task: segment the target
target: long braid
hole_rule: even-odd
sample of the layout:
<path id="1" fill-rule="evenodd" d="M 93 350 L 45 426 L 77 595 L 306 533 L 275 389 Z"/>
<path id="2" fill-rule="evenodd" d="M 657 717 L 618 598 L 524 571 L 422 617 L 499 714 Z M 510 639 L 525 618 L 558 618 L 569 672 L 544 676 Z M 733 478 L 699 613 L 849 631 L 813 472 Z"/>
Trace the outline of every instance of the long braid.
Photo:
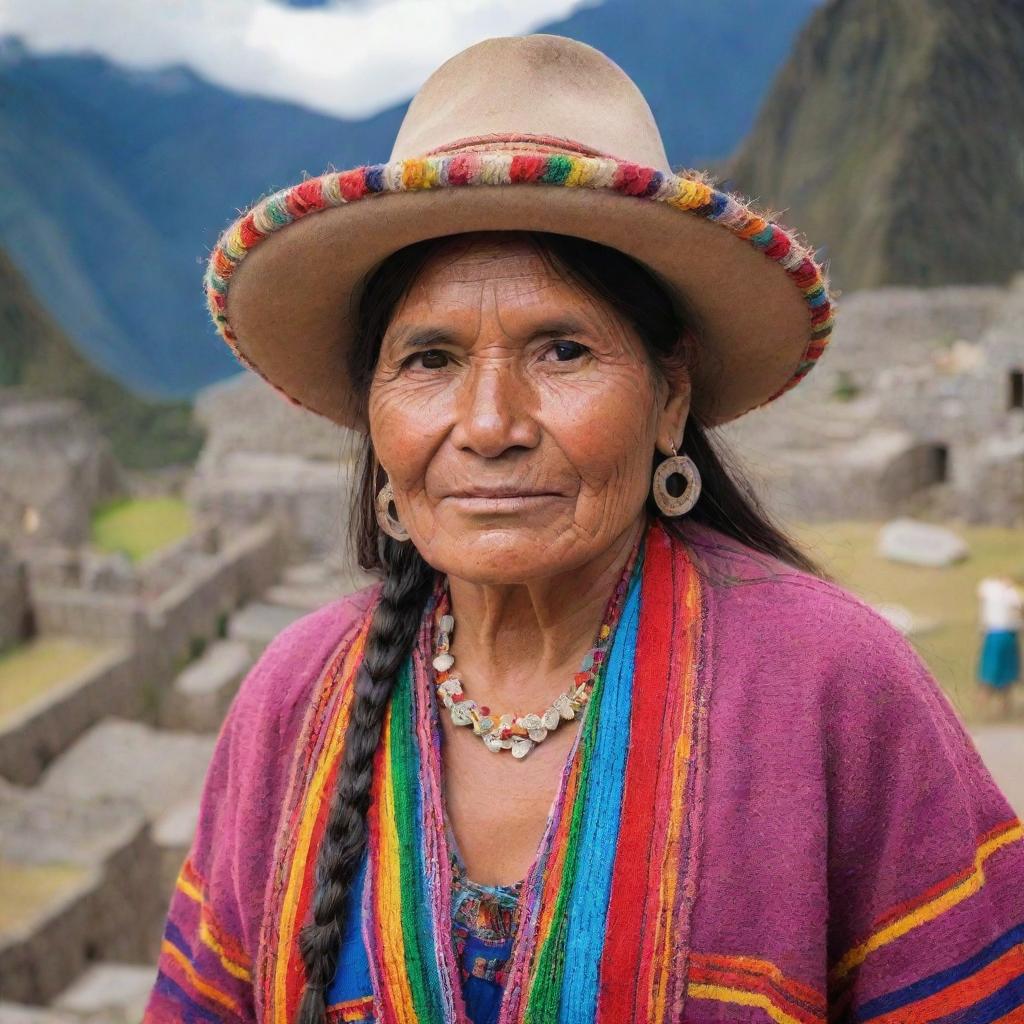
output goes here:
<path id="1" fill-rule="evenodd" d="M 434 572 L 411 544 L 384 539 L 381 558 L 387 574 L 370 629 L 361 666 L 355 681 L 355 698 L 345 739 L 342 764 L 323 841 L 317 856 L 313 921 L 300 932 L 299 946 L 306 968 L 307 981 L 299 1009 L 297 1024 L 321 1024 L 325 1020 L 326 992 L 336 972 L 347 900 L 367 842 L 366 815 L 369 807 L 374 755 L 381 735 L 385 712 L 397 672 L 413 646 L 419 623 L 433 584 Z"/>
<path id="2" fill-rule="evenodd" d="M 308 976 L 296 1024 L 323 1024 L 327 992 L 336 971 L 344 922 L 349 894 L 366 845 L 373 759 L 397 671 L 411 649 L 435 574 L 411 544 L 383 539 L 375 518 L 374 498 L 381 484 L 380 467 L 369 438 L 365 439 L 359 483 L 354 492 L 352 525 L 360 567 L 384 572 L 385 581 L 355 685 L 356 697 L 344 745 L 343 761 L 325 835 L 317 858 L 313 922 L 301 931 L 298 941 Z M 563 270 L 634 325 L 660 375 L 672 380 L 681 367 L 689 373 L 701 350 L 695 343 L 700 326 L 679 295 L 672 297 L 645 267 L 619 251 L 573 236 L 530 232 L 542 250 Z M 718 449 L 727 450 L 719 439 L 713 446 L 696 418 L 687 427 L 688 443 L 705 482 L 693 518 L 826 579 L 827 575 L 774 525 L 749 493 L 733 481 L 731 468 L 719 459 Z M 367 400 L 383 336 L 397 306 L 421 270 L 448 240 L 434 237 L 405 247 L 387 257 L 368 277 L 353 309 L 357 339 L 349 351 L 350 382 L 366 420 Z"/>

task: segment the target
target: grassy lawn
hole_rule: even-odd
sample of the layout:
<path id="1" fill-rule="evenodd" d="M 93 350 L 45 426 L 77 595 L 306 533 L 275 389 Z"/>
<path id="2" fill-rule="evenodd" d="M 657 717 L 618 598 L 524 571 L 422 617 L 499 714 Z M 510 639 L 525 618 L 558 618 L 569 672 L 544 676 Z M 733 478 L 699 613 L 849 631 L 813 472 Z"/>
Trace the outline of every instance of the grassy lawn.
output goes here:
<path id="1" fill-rule="evenodd" d="M 94 513 L 92 525 L 92 543 L 102 551 L 123 551 L 135 562 L 188 534 L 192 526 L 189 508 L 183 500 L 172 498 L 153 498 L 149 499 L 120 499 L 103 506 Z"/>
<path id="2" fill-rule="evenodd" d="M 66 897 L 79 887 L 88 873 L 84 867 L 68 864 L 40 865 L 29 865 L 0 861 L 0 936 L 10 935 L 21 931 L 34 923 L 43 912 L 50 911 L 59 900 Z"/>
<path id="3" fill-rule="evenodd" d="M 978 717 L 975 671 L 980 648 L 976 586 L 985 575 L 1008 574 L 1024 583 L 1024 529 L 955 525 L 950 527 L 969 544 L 970 557 L 948 568 L 928 568 L 888 561 L 874 553 L 881 522 L 841 522 L 791 526 L 791 533 L 841 585 L 872 604 L 899 603 L 918 616 L 938 621 L 936 629 L 911 637 L 913 644 L 966 720 Z"/>
<path id="4" fill-rule="evenodd" d="M 69 637 L 56 636 L 32 639 L 0 655 L 0 722 L 4 721 L 10 714 L 51 690 L 62 685 L 107 654 L 110 648 Z"/>

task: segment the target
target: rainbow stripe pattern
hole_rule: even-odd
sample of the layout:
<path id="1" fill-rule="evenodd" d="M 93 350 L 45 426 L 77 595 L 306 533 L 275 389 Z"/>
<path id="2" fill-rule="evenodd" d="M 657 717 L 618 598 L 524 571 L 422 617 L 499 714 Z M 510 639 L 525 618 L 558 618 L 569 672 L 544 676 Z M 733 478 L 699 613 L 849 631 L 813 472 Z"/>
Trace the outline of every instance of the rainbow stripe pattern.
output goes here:
<path id="1" fill-rule="evenodd" d="M 227 316 L 227 294 L 231 278 L 248 253 L 269 236 L 300 219 L 322 211 L 384 194 L 443 188 L 536 185 L 603 190 L 645 201 L 662 203 L 671 208 L 719 224 L 781 266 L 805 300 L 809 317 L 808 343 L 792 377 L 761 404 L 767 404 L 795 386 L 809 373 L 828 346 L 834 324 L 834 305 L 823 268 L 795 233 L 770 220 L 736 195 L 713 188 L 698 171 L 678 175 L 610 157 L 564 152 L 524 150 L 465 150 L 365 166 L 315 176 L 265 197 L 224 231 L 208 260 L 204 283 L 208 307 L 215 326 L 240 362 L 262 375 L 262 371 L 242 351 Z"/>
<path id="2" fill-rule="evenodd" d="M 688 994 L 692 1006 L 702 1002 L 759 1008 L 766 1019 L 780 1024 L 822 1024 L 838 1020 L 858 1024 L 1024 1024 L 1024 923 L 1011 927 L 971 955 L 918 980 L 865 1000 L 855 994 L 860 968 L 873 968 L 874 954 L 981 892 L 986 883 L 985 864 L 1002 849 L 1024 840 L 1024 828 L 1016 817 L 995 826 L 978 839 L 974 862 L 879 917 L 869 935 L 842 956 L 829 971 L 827 1000 L 825 994 L 784 974 L 777 965 L 758 957 L 693 952 L 690 959 Z"/>
<path id="3" fill-rule="evenodd" d="M 524 883 L 519 931 L 509 964 L 501 1024 L 550 1021 L 624 1022 L 673 1019 L 685 998 L 691 910 L 696 891 L 702 772 L 694 769 L 706 746 L 707 697 L 697 684 L 704 591 L 683 544 L 653 525 L 632 576 L 615 639 L 570 752 L 535 862 Z M 441 794 L 440 731 L 429 683 L 430 615 L 426 615 L 415 653 L 399 675 L 375 763 L 369 846 L 359 889 L 361 931 L 350 927 L 341 949 L 339 975 L 329 994 L 332 1012 L 373 991 L 373 1011 L 362 1020 L 385 1024 L 466 1020 L 451 940 L 451 881 Z M 272 930 L 277 952 L 264 980 L 264 1021 L 285 1024 L 292 1019 L 302 991 L 302 966 L 296 947 L 297 927 L 309 907 L 313 881 L 311 850 L 322 834 L 335 771 L 316 772 L 312 761 L 337 765 L 333 746 L 344 733 L 350 697 L 311 712 L 322 719 L 323 748 L 302 769 L 311 782 L 284 834 L 293 836 L 280 880 L 280 918 Z M 358 665 L 358 641 L 339 667 L 342 679 Z M 352 692 L 346 684 L 332 687 L 334 695 Z"/>
<path id="4" fill-rule="evenodd" d="M 1002 933 L 980 951 L 939 972 L 855 1007 L 851 1021 L 890 1024 L 911 1021 L 947 1021 L 951 1024 L 985 1024 L 998 1021 L 1024 1022 L 1024 922 Z M 986 864 L 1002 850 L 1024 840 L 1024 828 L 1016 817 L 998 824 L 979 838 L 973 862 L 907 901 L 892 908 L 876 921 L 873 932 L 850 950 L 834 965 L 829 974 L 830 1000 L 835 1012 L 851 1003 L 851 986 L 856 972 L 874 953 L 949 911 L 980 892 L 986 884 Z"/>
<path id="5" fill-rule="evenodd" d="M 185 1007 L 196 1022 L 244 1019 L 251 1014 L 252 963 L 237 941 L 215 916 L 207 896 L 207 886 L 188 856 L 179 872 L 160 948 L 160 970 L 154 987 L 152 1012 L 146 1020 L 172 1020 Z"/>

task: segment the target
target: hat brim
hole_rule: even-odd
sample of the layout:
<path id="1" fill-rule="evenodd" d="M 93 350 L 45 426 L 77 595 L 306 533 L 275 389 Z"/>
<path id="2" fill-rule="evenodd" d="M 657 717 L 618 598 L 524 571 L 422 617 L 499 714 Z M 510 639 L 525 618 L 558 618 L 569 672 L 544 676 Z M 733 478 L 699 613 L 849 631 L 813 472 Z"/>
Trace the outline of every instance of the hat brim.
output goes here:
<path id="1" fill-rule="evenodd" d="M 238 358 L 293 402 L 343 425 L 365 430 L 357 400 L 348 384 L 348 352 L 353 340 L 352 319 L 361 286 L 369 272 L 395 250 L 422 239 L 482 230 L 538 230 L 578 236 L 611 246 L 643 262 L 680 294 L 698 319 L 703 348 L 693 379 L 691 410 L 709 427 L 725 423 L 778 397 L 805 377 L 824 350 L 831 334 L 833 311 L 824 270 L 791 232 L 765 219 L 735 195 L 718 191 L 699 179 L 676 176 L 603 158 L 524 156 L 537 176 L 515 180 L 515 153 L 473 154 L 476 176 L 452 173 L 460 156 L 399 161 L 310 178 L 261 201 L 226 230 L 210 259 L 206 277 L 207 297 L 215 324 Z M 544 167 L 556 160 L 575 174 L 575 181 L 544 179 Z"/>

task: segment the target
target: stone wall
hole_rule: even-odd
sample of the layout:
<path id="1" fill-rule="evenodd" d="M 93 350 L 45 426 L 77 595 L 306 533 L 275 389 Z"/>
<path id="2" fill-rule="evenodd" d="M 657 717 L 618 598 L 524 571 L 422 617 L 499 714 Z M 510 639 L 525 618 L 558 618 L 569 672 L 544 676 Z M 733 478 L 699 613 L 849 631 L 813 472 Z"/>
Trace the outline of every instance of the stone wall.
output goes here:
<path id="1" fill-rule="evenodd" d="M 8 544 L 0 541 L 0 651 L 21 640 L 26 627 L 26 619 L 28 611 L 26 574 L 23 567 Z"/>
<path id="2" fill-rule="evenodd" d="M 290 557 L 325 557 L 347 548 L 350 504 L 355 470 L 353 462 L 333 464 L 297 456 L 242 452 L 227 453 L 218 464 L 205 460 L 188 487 L 188 500 L 196 515 L 228 524 L 247 523 L 266 518 L 276 521 L 286 540 Z"/>
<path id="3" fill-rule="evenodd" d="M 39 634 L 67 635 L 103 641 L 141 642 L 147 630 L 145 609 L 137 597 L 92 592 L 83 589 L 37 588 L 30 586 L 30 601 L 33 611 L 35 627 Z"/>
<path id="4" fill-rule="evenodd" d="M 218 619 L 251 600 L 277 580 L 287 561 L 287 548 L 283 535 L 275 523 L 267 521 L 251 526 L 225 541 L 222 549 L 208 558 L 175 586 L 168 589 L 149 605 L 147 625 L 150 636 L 144 643 L 150 673 L 162 678 L 172 675 L 195 641 L 211 641 L 215 636 Z"/>
<path id="5" fill-rule="evenodd" d="M 179 561 L 182 577 L 155 598 L 88 591 L 76 587 L 36 586 L 28 594 L 38 633 L 80 637 L 95 642 L 112 643 L 112 651 L 101 662 L 5 720 L 0 731 L 0 776 L 21 784 L 32 784 L 44 767 L 102 714 L 155 720 L 161 693 L 168 688 L 184 663 L 196 656 L 197 649 L 215 640 L 228 614 L 257 597 L 279 579 L 288 558 L 283 533 L 270 520 L 222 533 L 217 529 L 194 542 L 201 547 L 215 537 L 217 550 L 188 562 Z"/>
<path id="6" fill-rule="evenodd" d="M 26 544 L 80 544 L 89 538 L 91 513 L 96 504 L 117 494 L 121 487 L 119 472 L 106 439 L 101 436 L 91 418 L 78 403 L 70 400 L 24 401 L 5 394 L 0 402 L 0 537 L 19 547 Z"/>
<path id="7" fill-rule="evenodd" d="M 89 669 L 69 679 L 58 689 L 49 692 L 43 700 L 37 701 L 4 718 L 0 733 L 0 777 L 21 785 L 34 785 L 49 762 L 61 753 L 101 716 L 112 715 L 134 718 L 144 715 L 146 696 L 142 681 L 148 667 L 139 652 L 125 645 L 116 648 Z"/>
<path id="8" fill-rule="evenodd" d="M 124 640 L 143 647 L 150 633 L 160 633 L 165 650 L 157 660 L 174 659 L 187 644 L 189 631 L 198 629 L 197 623 L 215 622 L 218 615 L 234 608 L 274 580 L 288 557 L 283 532 L 271 521 L 259 521 L 249 527 L 205 527 L 192 539 L 183 540 L 168 551 L 166 565 L 158 555 L 148 565 L 149 577 L 142 577 L 148 586 L 136 593 L 113 593 L 99 589 L 86 589 L 65 550 L 29 563 L 29 595 L 38 631 L 106 640 Z M 153 588 L 156 582 L 164 584 L 159 590 Z"/>
<path id="9" fill-rule="evenodd" d="M 205 430 L 207 436 L 200 461 L 200 470 L 218 465 L 229 455 L 240 452 L 273 454 L 317 460 L 337 465 L 350 459 L 353 443 L 352 433 L 320 416 L 292 404 L 255 373 L 244 371 L 230 378 L 202 389 L 194 399 L 194 417 Z"/>
<path id="10" fill-rule="evenodd" d="M 1007 288 L 988 286 L 927 289 L 883 288 L 842 298 L 836 333 L 820 363 L 800 386 L 772 403 L 717 431 L 751 469 L 764 504 L 794 518 L 825 519 L 858 516 L 885 518 L 910 512 L 962 518 L 971 522 L 1009 525 L 1024 524 L 1024 496 L 1020 482 L 1024 469 L 1024 408 L 1011 408 L 1012 374 L 1024 371 L 1024 273 Z M 859 389 L 852 395 L 838 391 L 844 382 Z"/>

